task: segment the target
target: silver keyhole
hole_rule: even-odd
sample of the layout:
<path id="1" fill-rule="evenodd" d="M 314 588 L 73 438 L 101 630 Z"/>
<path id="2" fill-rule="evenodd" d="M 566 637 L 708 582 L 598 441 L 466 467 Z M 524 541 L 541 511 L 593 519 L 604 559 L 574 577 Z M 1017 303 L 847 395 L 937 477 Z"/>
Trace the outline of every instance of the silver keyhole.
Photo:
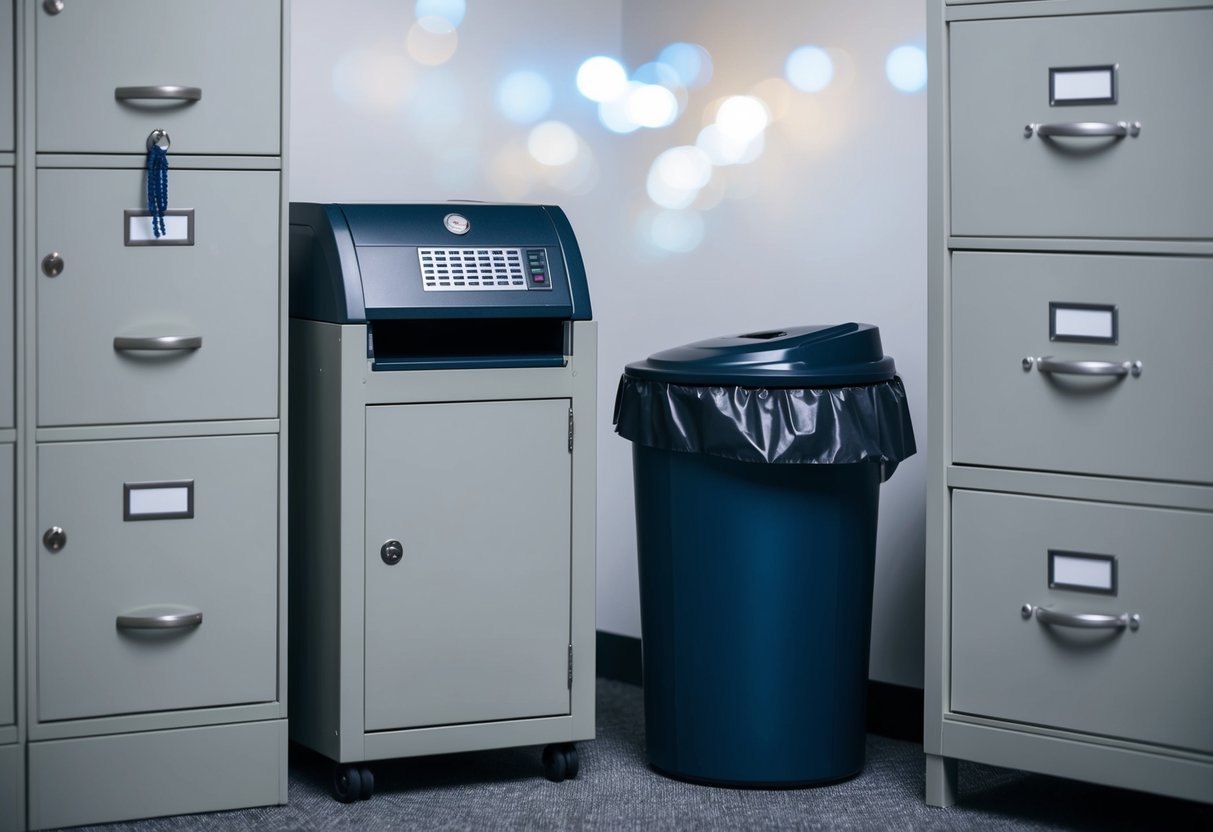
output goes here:
<path id="1" fill-rule="evenodd" d="M 54 526 L 45 531 L 43 538 L 43 542 L 47 549 L 53 552 L 57 552 L 64 548 L 66 544 L 67 536 L 64 529 L 58 526 Z"/>
<path id="2" fill-rule="evenodd" d="M 43 5 L 45 11 L 51 15 L 58 15 L 64 8 L 64 4 L 63 0 L 44 0 Z"/>
<path id="3" fill-rule="evenodd" d="M 64 261 L 62 255 L 57 252 L 52 252 L 44 257 L 41 263 L 42 270 L 47 277 L 56 277 L 62 273 L 64 268 Z"/>
<path id="4" fill-rule="evenodd" d="M 381 559 L 388 565 L 395 565 L 401 561 L 403 554 L 403 547 L 400 541 L 392 539 L 385 542 L 381 548 Z"/>

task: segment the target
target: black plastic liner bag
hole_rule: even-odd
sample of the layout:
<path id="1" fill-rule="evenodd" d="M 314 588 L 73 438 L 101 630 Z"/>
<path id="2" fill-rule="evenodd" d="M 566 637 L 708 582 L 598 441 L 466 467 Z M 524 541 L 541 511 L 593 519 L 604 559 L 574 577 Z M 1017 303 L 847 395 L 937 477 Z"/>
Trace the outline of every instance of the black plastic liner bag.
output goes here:
<path id="1" fill-rule="evenodd" d="M 620 381 L 613 414 L 616 432 L 634 443 L 656 449 L 704 454 L 745 462 L 785 464 L 819 464 L 880 463 L 887 481 L 901 461 L 917 452 L 905 390 L 891 359 L 880 350 L 878 329 L 869 325 L 852 323 L 831 327 L 808 327 L 714 339 L 654 355 L 649 360 L 629 365 Z M 803 381 L 824 382 L 821 386 L 794 386 Z M 727 384 L 711 383 L 716 379 L 754 383 Z"/>

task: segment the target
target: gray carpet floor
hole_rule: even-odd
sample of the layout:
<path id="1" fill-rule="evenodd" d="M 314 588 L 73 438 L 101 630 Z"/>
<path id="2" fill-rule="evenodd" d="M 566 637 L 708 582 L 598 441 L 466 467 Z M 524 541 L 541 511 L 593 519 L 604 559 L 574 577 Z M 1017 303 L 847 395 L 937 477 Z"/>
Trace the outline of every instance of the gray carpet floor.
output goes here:
<path id="1" fill-rule="evenodd" d="M 577 779 L 554 784 L 543 779 L 539 747 L 374 763 L 377 790 L 370 800 L 343 806 L 327 795 L 330 763 L 306 750 L 292 748 L 288 805 L 79 828 L 108 832 L 167 832 L 171 830 L 650 830 L 655 829 L 710 830 L 791 829 L 814 830 L 1086 830 L 1104 832 L 1127 830 L 1213 830 L 1213 806 L 971 764 L 960 764 L 962 804 L 945 810 L 925 806 L 922 748 L 917 744 L 869 734 L 865 770 L 857 777 L 833 786 L 781 791 L 713 788 L 674 781 L 653 772 L 645 763 L 642 691 L 636 686 L 599 679 L 596 741 L 579 745 L 580 773 Z"/>

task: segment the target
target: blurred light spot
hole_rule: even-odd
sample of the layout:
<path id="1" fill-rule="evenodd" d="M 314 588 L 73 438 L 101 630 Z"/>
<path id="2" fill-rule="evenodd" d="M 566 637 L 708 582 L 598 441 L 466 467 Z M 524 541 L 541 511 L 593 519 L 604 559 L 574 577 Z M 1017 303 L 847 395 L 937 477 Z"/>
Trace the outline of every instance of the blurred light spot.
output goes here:
<path id="1" fill-rule="evenodd" d="M 711 57 L 705 48 L 696 44 L 678 42 L 670 44 L 662 50 L 658 57 L 659 62 L 672 68 L 682 86 L 692 88 L 704 85 L 711 79 L 713 69 Z"/>
<path id="2" fill-rule="evenodd" d="M 684 253 L 692 251 L 702 243 L 705 235 L 705 225 L 701 215 L 697 211 L 687 210 L 663 210 L 652 216 L 649 229 L 652 242 L 659 248 L 669 252 Z"/>
<path id="3" fill-rule="evenodd" d="M 889 81 L 898 91 L 910 93 L 919 91 L 925 87 L 927 82 L 927 61 L 925 53 L 919 46 L 903 45 L 892 50 L 886 59 L 885 70 Z"/>
<path id="4" fill-rule="evenodd" d="M 466 0 L 417 0 L 415 11 L 416 16 L 421 25 L 428 29 L 433 23 L 426 22 L 436 18 L 447 22 L 451 28 L 457 28 L 463 20 L 466 10 Z"/>
<path id="5" fill-rule="evenodd" d="M 731 96 L 722 102 L 716 114 L 715 123 L 719 130 L 729 139 L 741 142 L 750 140 L 764 131 L 769 123 L 769 114 L 764 104 L 758 99 L 751 96 Z"/>
<path id="6" fill-rule="evenodd" d="M 707 156 L 700 148 L 693 146 L 680 146 L 668 150 L 659 155 L 654 164 L 654 168 L 662 178 L 672 185 L 680 188 L 698 190 L 706 186 L 712 175 L 712 166 Z"/>
<path id="7" fill-rule="evenodd" d="M 713 167 L 708 157 L 700 148 L 692 146 L 680 146 L 665 151 L 656 158 L 650 169 L 646 184 L 646 192 L 655 203 L 667 208 L 684 208 L 692 205 L 700 190 L 710 182 Z"/>
<path id="8" fill-rule="evenodd" d="M 622 96 L 627 90 L 628 82 L 626 70 L 617 60 L 604 56 L 596 56 L 584 61 L 578 70 L 576 78 L 577 86 L 582 95 L 591 100 L 601 102 L 614 100 Z"/>
<path id="9" fill-rule="evenodd" d="M 341 57 L 334 66 L 332 76 L 333 89 L 338 98 L 350 105 L 372 110 L 391 111 L 403 105 L 411 91 L 412 67 L 403 55 L 369 50 L 352 51 Z"/>
<path id="10" fill-rule="evenodd" d="M 546 115 L 552 104 L 552 87 L 545 77 L 536 72 L 528 70 L 519 70 L 506 75 L 498 85 L 496 101 L 499 108 L 505 117 L 516 123 L 532 123 Z"/>
<path id="11" fill-rule="evenodd" d="M 458 45 L 458 36 L 453 25 L 443 18 L 431 17 L 415 24 L 411 27 L 407 37 L 407 48 L 411 57 L 419 63 L 432 66 L 440 65 L 448 61 L 454 55 Z"/>
<path id="12" fill-rule="evenodd" d="M 759 158 L 765 148 L 764 134 L 760 132 L 756 135 L 739 137 L 722 130 L 719 124 L 711 124 L 704 128 L 697 137 L 696 146 L 704 152 L 713 165 L 720 166 L 750 163 Z"/>
<path id="13" fill-rule="evenodd" d="M 660 85 L 670 89 L 681 86 L 681 81 L 676 71 L 669 65 L 659 62 L 650 62 L 639 67 L 633 74 L 633 80 L 646 84 Z"/>
<path id="14" fill-rule="evenodd" d="M 652 167 L 653 172 L 665 182 L 673 187 L 688 190 L 699 190 L 707 184 L 712 174 L 712 166 L 707 156 L 700 148 L 693 146 L 679 146 L 665 151 L 657 157 Z"/>
<path id="15" fill-rule="evenodd" d="M 834 65 L 830 56 L 824 49 L 814 46 L 805 46 L 792 51 L 785 64 L 785 71 L 788 79 L 796 88 L 806 92 L 819 92 L 829 85 L 834 76 Z"/>
<path id="16" fill-rule="evenodd" d="M 675 120 L 678 114 L 678 101 L 671 91 L 661 86 L 648 84 L 637 84 L 629 88 L 627 100 L 627 114 L 629 119 L 642 127 L 655 128 L 667 126 Z"/>
<path id="17" fill-rule="evenodd" d="M 629 110 L 630 95 L 625 94 L 616 98 L 598 103 L 599 121 L 608 129 L 615 133 L 624 134 L 637 130 L 641 125 L 632 119 Z M 629 86 L 641 87 L 640 83 L 632 82 Z"/>
<path id="18" fill-rule="evenodd" d="M 642 84 L 662 86 L 673 94 L 675 101 L 675 113 L 669 124 L 684 110 L 688 101 L 688 93 L 674 69 L 668 65 L 658 62 L 653 62 L 643 65 L 637 69 L 633 76 L 633 80 Z"/>
<path id="19" fill-rule="evenodd" d="M 793 96 L 790 84 L 785 79 L 772 77 L 761 81 L 752 88 L 751 92 L 754 97 L 758 98 L 765 104 L 773 122 L 777 121 L 787 115 Z"/>
<path id="20" fill-rule="evenodd" d="M 568 125 L 558 121 L 547 121 L 532 129 L 527 140 L 527 149 L 531 156 L 542 165 L 557 166 L 569 164 L 576 158 L 579 148 L 579 140 L 577 135 Z"/>

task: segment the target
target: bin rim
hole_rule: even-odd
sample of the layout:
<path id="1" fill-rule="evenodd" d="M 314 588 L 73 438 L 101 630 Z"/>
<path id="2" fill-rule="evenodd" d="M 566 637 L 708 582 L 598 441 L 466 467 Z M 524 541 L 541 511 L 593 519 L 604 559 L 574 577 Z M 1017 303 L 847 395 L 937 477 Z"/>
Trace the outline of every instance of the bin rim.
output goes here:
<path id="1" fill-rule="evenodd" d="M 625 375 L 632 378 L 686 385 L 737 385 L 755 389 L 841 387 L 888 381 L 896 376 L 894 358 L 884 355 L 878 328 L 872 324 L 849 322 L 835 325 L 805 325 L 716 337 L 661 351 L 644 360 L 626 364 Z"/>

